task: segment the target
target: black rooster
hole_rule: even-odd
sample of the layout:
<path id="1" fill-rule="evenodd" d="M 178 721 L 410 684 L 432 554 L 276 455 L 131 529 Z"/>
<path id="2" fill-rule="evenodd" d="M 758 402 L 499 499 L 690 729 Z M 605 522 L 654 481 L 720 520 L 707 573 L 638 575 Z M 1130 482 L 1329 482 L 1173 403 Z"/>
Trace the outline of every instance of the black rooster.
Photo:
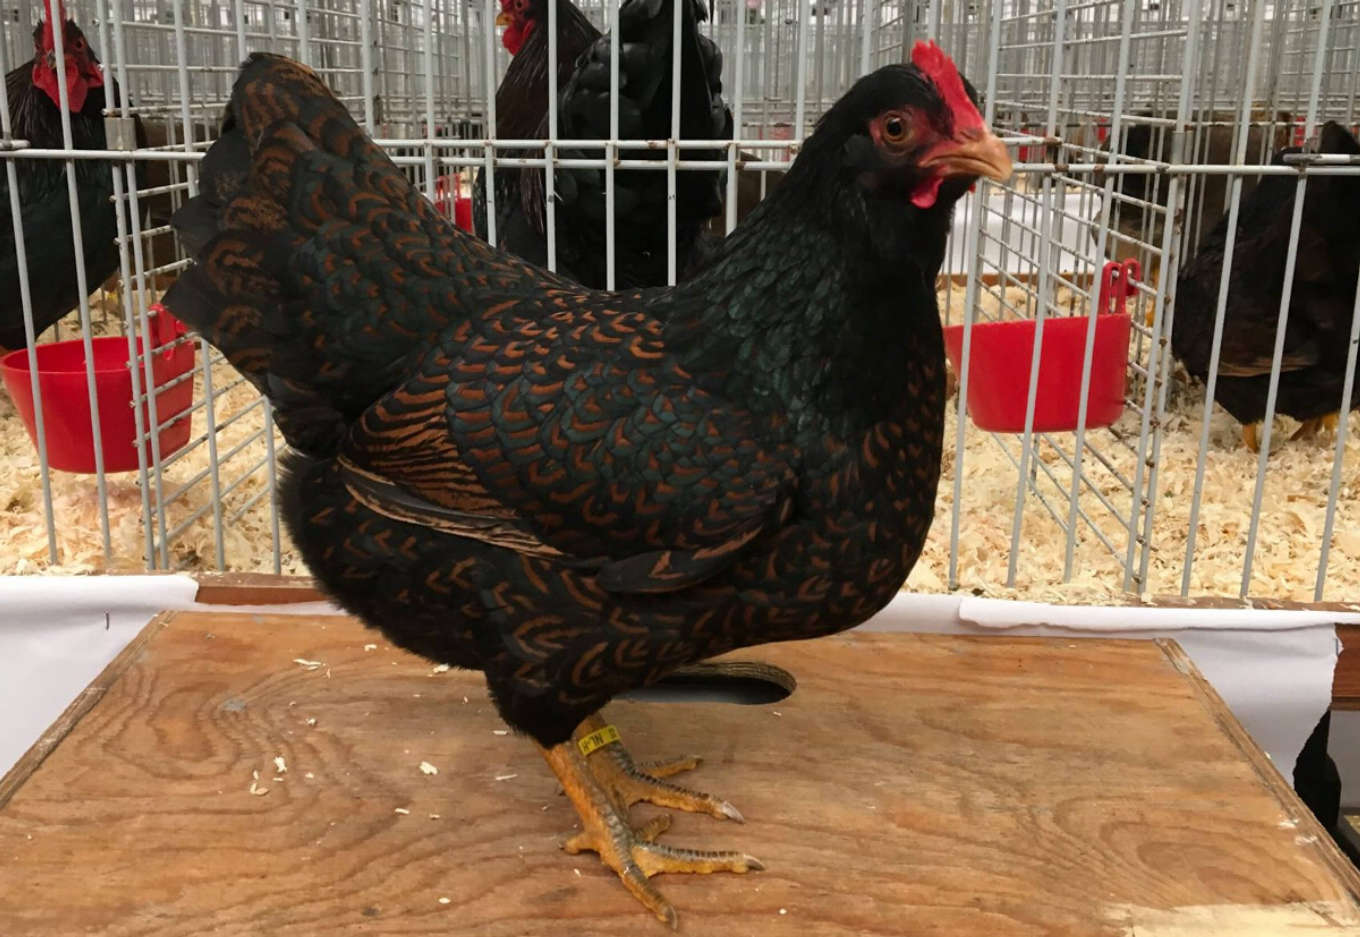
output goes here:
<path id="1" fill-rule="evenodd" d="M 598 712 L 616 694 L 657 681 L 684 665 L 742 646 L 828 634 L 862 623 L 895 595 L 920 553 L 932 517 L 943 435 L 945 368 L 934 286 L 954 203 L 980 174 L 1005 179 L 1011 164 L 943 51 L 921 43 L 910 66 L 889 65 L 862 79 L 823 117 L 784 179 L 702 273 L 677 287 L 609 293 L 590 291 L 456 230 L 425 201 L 312 72 L 284 58 L 256 54 L 242 67 L 223 134 L 202 163 L 201 192 L 174 221 L 197 260 L 163 300 L 271 398 L 293 454 L 284 483 L 285 518 L 311 570 L 340 603 L 398 644 L 432 660 L 484 671 L 502 718 L 536 742 L 583 820 L 568 851 L 595 850 L 649 909 L 673 924 L 676 912 L 647 879 L 658 872 L 748 871 L 761 865 L 741 852 L 699 853 L 655 844 L 658 823 L 634 831 L 626 807 L 639 800 L 739 819 L 731 805 L 640 772 L 617 740 L 585 755 L 572 736 L 602 728 Z"/>
<path id="2" fill-rule="evenodd" d="M 665 139 L 671 137 L 673 0 L 626 0 L 619 10 L 620 72 L 619 139 Z M 559 139 L 607 139 L 610 135 L 610 44 L 568 0 L 558 0 Z M 497 94 L 497 135 L 506 138 L 547 138 L 547 0 L 504 0 L 501 21 L 509 24 L 502 41 L 515 55 Z M 661 286 L 668 282 L 667 183 L 665 172 L 640 170 L 615 173 L 615 287 Z M 607 286 L 605 172 L 601 169 L 558 169 L 555 175 L 557 261 L 559 272 L 596 289 Z M 721 95 L 721 52 L 698 28 L 708 14 L 699 0 L 683 0 L 681 11 L 681 137 L 689 139 L 731 139 L 733 121 Z M 536 264 L 546 264 L 548 250 L 543 171 L 506 169 L 496 171 L 496 242 Z M 722 171 L 682 171 L 677 174 L 676 266 L 679 277 L 697 268 L 708 254 L 706 226 L 722 209 Z M 474 189 L 474 213 L 478 234 L 488 236 L 484 184 L 479 173 Z M 688 160 L 721 160 L 722 152 L 685 150 L 679 155 Z M 664 151 L 625 151 L 623 159 L 663 159 Z M 601 158 L 601 151 L 561 150 L 561 158 Z"/>
<path id="3" fill-rule="evenodd" d="M 34 58 L 5 76 L 13 137 L 26 140 L 34 148 L 62 148 L 63 142 L 52 30 L 53 15 L 64 24 L 62 40 L 71 117 L 72 142 L 76 149 L 105 149 L 107 145 L 103 112 L 107 102 L 98 60 L 79 27 L 66 17 L 60 0 L 50 0 L 42 21 L 34 30 Z M 61 318 L 79 303 L 65 161 L 27 159 L 16 161 L 35 335 Z M 102 160 L 75 160 L 75 173 L 83 240 L 86 286 L 93 292 L 118 268 L 117 229 L 110 164 Z M 0 348 L 11 349 L 26 345 L 8 176 L 0 164 Z M 143 145 L 146 136 L 137 122 L 138 144 Z"/>
<path id="4" fill-rule="evenodd" d="M 1313 436 L 1323 424 L 1334 428 L 1340 404 L 1360 263 L 1360 176 L 1313 175 L 1307 183 L 1277 395 L 1277 411 L 1303 422 L 1295 437 Z M 1253 451 L 1258 451 L 1257 426 L 1264 417 L 1283 288 L 1288 245 L 1297 181 L 1289 176 L 1265 176 L 1249 197 L 1242 198 L 1226 306 L 1215 398 L 1243 427 L 1244 442 Z M 1227 229 L 1225 217 L 1206 238 L 1202 250 L 1185 268 L 1178 282 L 1171 349 L 1193 377 L 1207 379 Z M 1317 152 L 1360 156 L 1360 143 L 1338 123 L 1328 122 L 1321 128 Z M 1291 147 L 1275 155 L 1274 164 L 1281 165 L 1285 155 L 1301 151 Z M 1360 404 L 1358 393 L 1351 406 Z"/>

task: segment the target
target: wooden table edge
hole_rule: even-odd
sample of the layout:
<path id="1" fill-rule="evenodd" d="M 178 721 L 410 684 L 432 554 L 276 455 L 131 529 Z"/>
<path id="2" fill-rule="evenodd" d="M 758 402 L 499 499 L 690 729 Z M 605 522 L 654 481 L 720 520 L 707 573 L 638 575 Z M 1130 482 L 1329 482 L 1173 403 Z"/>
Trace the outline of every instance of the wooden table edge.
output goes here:
<path id="1" fill-rule="evenodd" d="M 313 578 L 302 576 L 284 576 L 265 573 L 198 573 L 193 575 L 198 584 L 195 601 L 203 604 L 248 606 L 293 604 L 326 600 L 326 596 L 318 589 Z"/>
<path id="2" fill-rule="evenodd" d="M 1290 814 L 1289 819 L 1296 823 L 1297 835 L 1308 838 L 1306 845 L 1317 853 L 1319 859 L 1346 887 L 1352 900 L 1360 911 L 1360 871 L 1343 853 L 1330 834 L 1299 797 L 1287 780 L 1236 718 L 1222 698 L 1175 640 L 1157 637 L 1156 643 L 1174 667 L 1187 677 L 1208 713 L 1245 756 L 1261 780 Z"/>
<path id="3" fill-rule="evenodd" d="M 58 747 L 80 721 L 118 680 L 149 641 L 176 616 L 177 612 L 167 611 L 156 614 L 143 628 L 72 701 L 61 714 L 0 780 L 0 809 L 4 808 L 23 784 Z"/>

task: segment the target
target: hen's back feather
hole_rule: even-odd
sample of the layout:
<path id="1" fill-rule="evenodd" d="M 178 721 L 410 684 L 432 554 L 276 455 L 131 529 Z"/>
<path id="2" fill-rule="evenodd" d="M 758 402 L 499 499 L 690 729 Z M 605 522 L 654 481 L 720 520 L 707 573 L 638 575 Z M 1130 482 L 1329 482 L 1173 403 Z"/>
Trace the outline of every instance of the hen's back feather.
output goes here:
<path id="1" fill-rule="evenodd" d="M 257 52 L 242 67 L 222 131 L 201 168 L 201 194 L 178 211 L 174 224 L 200 262 L 180 277 L 165 298 L 165 305 L 223 351 L 233 365 L 274 401 L 279 426 L 294 447 L 315 455 L 332 455 L 345 426 L 400 379 L 409 357 L 460 316 L 465 304 L 459 289 L 500 280 L 511 283 L 527 277 L 529 269 L 448 224 L 361 129 L 313 72 L 287 59 Z"/>

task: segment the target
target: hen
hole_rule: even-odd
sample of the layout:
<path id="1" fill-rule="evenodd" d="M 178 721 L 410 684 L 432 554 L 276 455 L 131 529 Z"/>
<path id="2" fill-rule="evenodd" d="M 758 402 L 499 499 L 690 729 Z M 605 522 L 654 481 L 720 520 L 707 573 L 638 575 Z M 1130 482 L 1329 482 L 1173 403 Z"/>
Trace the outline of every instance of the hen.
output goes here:
<path id="1" fill-rule="evenodd" d="M 920 554 L 932 516 L 943 436 L 945 369 L 934 287 L 954 203 L 980 175 L 1006 179 L 1011 163 L 943 51 L 918 44 L 910 66 L 889 65 L 858 81 L 822 119 L 779 186 L 726 241 L 712 265 L 678 287 L 607 293 L 587 290 L 461 232 L 439 217 L 310 70 L 279 56 L 252 55 L 237 81 L 222 136 L 202 162 L 201 191 L 174 220 L 197 260 L 163 299 L 271 399 L 291 447 L 283 492 L 285 519 L 312 572 L 338 602 L 399 645 L 435 661 L 483 671 L 504 721 L 536 742 L 582 819 L 568 851 L 594 850 L 658 918 L 674 923 L 676 912 L 647 879 L 658 872 L 748 871 L 762 866 L 741 852 L 698 853 L 653 842 L 660 826 L 631 827 L 626 809 L 640 800 L 739 820 L 730 804 L 642 773 L 610 734 L 595 753 L 577 742 L 604 727 L 598 712 L 616 694 L 658 681 L 682 666 L 741 646 L 829 634 L 862 622 L 892 599 Z"/>
<path id="2" fill-rule="evenodd" d="M 48 0 L 41 23 L 34 29 L 34 57 L 5 76 L 13 137 L 27 141 L 34 148 L 63 148 L 57 77 L 54 67 L 53 15 L 64 23 L 62 37 L 73 146 L 77 149 L 106 149 L 104 81 L 97 60 L 78 25 L 65 17 L 61 0 Z M 80 303 L 65 161 L 26 159 L 15 160 L 35 336 Z M 84 267 L 87 287 L 93 291 L 118 269 L 117 228 L 110 164 L 105 160 L 74 160 L 79 212 L 82 224 Z M 0 349 L 20 348 L 26 344 L 17 253 L 7 170 L 0 164 Z M 139 146 L 144 144 L 145 136 L 139 120 L 136 128 Z"/>
<path id="3" fill-rule="evenodd" d="M 1146 265 L 1150 281 L 1158 281 L 1166 211 L 1148 212 L 1141 203 L 1145 201 L 1166 208 L 1170 193 L 1166 177 L 1133 173 L 1116 176 L 1115 190 L 1127 198 L 1118 200 L 1113 207 L 1106 251 L 1109 258 L 1120 261 L 1136 258 Z M 1181 186 L 1193 186 L 1186 203 L 1195 211 L 1187 215 L 1185 226 L 1189 235 L 1184 243 L 1193 251 L 1205 242 L 1210 232 L 1227 210 L 1228 177 L 1211 174 L 1200 176 L 1182 176 Z M 1190 117 L 1193 124 L 1205 123 L 1186 143 L 1190 164 L 1233 164 L 1234 122 L 1236 115 L 1230 112 L 1195 113 Z M 1256 166 L 1286 144 L 1291 115 L 1277 111 L 1271 124 L 1267 114 L 1255 113 L 1247 133 L 1246 163 Z M 1170 129 L 1139 122 L 1129 125 L 1121 152 L 1139 159 L 1172 162 L 1174 137 Z M 1255 189 L 1256 177 L 1244 176 L 1241 197 L 1245 197 Z M 1174 119 L 1176 114 L 1144 111 L 1137 116 Z M 1143 246 L 1147 242 L 1157 247 L 1159 252 L 1148 255 Z M 1149 309 L 1147 323 L 1152 325 L 1152 313 Z M 1109 150 L 1109 140 L 1101 148 Z"/>
<path id="4" fill-rule="evenodd" d="M 1304 423 L 1295 437 L 1313 435 L 1324 424 L 1334 427 L 1340 405 L 1360 266 L 1360 176 L 1312 175 L 1307 182 L 1275 409 Z M 1283 288 L 1297 180 L 1288 176 L 1264 176 L 1253 192 L 1241 201 L 1225 313 L 1215 398 L 1243 427 L 1243 440 L 1252 451 L 1258 451 L 1257 426 L 1264 417 Z M 1225 217 L 1207 236 L 1199 254 L 1185 267 L 1178 281 L 1171 349 L 1192 376 L 1207 380 L 1228 223 Z M 1317 152 L 1360 156 L 1360 143 L 1340 125 L 1330 121 L 1321 128 Z M 1274 164 L 1282 164 L 1284 155 L 1301 151 L 1291 146 L 1275 156 Z"/>
<path id="5" fill-rule="evenodd" d="M 671 107 L 674 0 L 627 0 L 619 9 L 620 76 L 619 139 L 665 139 L 673 137 Z M 610 139 L 610 38 L 599 34 L 569 0 L 558 0 L 559 139 Z M 614 214 L 616 224 L 613 287 L 661 286 L 669 282 L 667 173 L 654 170 L 620 170 L 615 173 Z M 547 0 L 503 0 L 504 43 L 516 54 L 497 93 L 497 135 L 508 139 L 547 138 Z M 557 270 L 593 289 L 611 286 L 606 250 L 606 198 L 604 169 L 559 168 L 555 174 Z M 731 139 L 733 122 L 721 95 L 721 52 L 698 28 L 707 15 L 699 0 L 681 0 L 680 137 L 690 139 Z M 536 264 L 547 264 L 547 229 L 544 174 L 541 169 L 503 169 L 496 172 L 496 242 Z M 676 272 L 681 277 L 697 268 L 708 254 L 707 225 L 722 209 L 722 172 L 683 170 L 676 177 Z M 474 193 L 474 214 L 479 235 L 488 236 L 484 184 L 479 174 Z M 686 160 L 719 160 L 723 152 L 685 150 L 681 154 Z M 623 159 L 664 159 L 665 151 L 627 151 L 620 154 Z M 561 158 L 601 159 L 601 151 L 562 149 Z"/>

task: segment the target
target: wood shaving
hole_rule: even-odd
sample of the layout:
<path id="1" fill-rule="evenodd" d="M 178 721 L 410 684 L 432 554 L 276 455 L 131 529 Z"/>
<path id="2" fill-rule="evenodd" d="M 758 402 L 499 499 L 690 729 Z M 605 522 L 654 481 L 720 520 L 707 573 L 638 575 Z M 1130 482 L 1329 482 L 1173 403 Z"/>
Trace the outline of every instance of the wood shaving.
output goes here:
<path id="1" fill-rule="evenodd" d="M 509 733 L 509 731 L 504 729 L 499 729 L 495 730 L 492 730 L 492 734 L 498 736 L 507 736 Z"/>
<path id="2" fill-rule="evenodd" d="M 432 764 L 426 761 L 422 761 L 419 765 L 419 769 L 423 774 L 431 776 L 438 774 L 438 768 Z"/>
<path id="3" fill-rule="evenodd" d="M 252 772 L 252 780 L 248 792 L 254 796 L 262 796 L 269 793 L 269 788 L 259 786 L 260 774 L 257 769 Z"/>
<path id="4" fill-rule="evenodd" d="M 451 903 L 451 899 L 447 897 L 440 897 L 438 900 L 439 904 L 446 905 Z"/>
<path id="5" fill-rule="evenodd" d="M 308 771 L 304 776 L 305 779 L 314 779 L 315 777 L 314 773 Z"/>
<path id="6" fill-rule="evenodd" d="M 431 671 L 431 675 L 448 672 L 451 669 L 449 664 L 445 663 L 442 663 L 435 666 Z"/>
<path id="7" fill-rule="evenodd" d="M 397 807 L 399 808 L 394 808 L 394 813 L 400 815 L 410 815 L 410 810 L 406 808 Z"/>
<path id="8" fill-rule="evenodd" d="M 314 661 L 301 658 L 293 659 L 293 663 L 303 667 L 309 671 L 313 671 L 318 669 L 325 664 L 321 661 Z"/>
<path id="9" fill-rule="evenodd" d="M 311 726 L 317 726 L 317 719 L 314 717 L 309 717 L 305 722 L 306 725 Z"/>
<path id="10" fill-rule="evenodd" d="M 494 780 L 498 782 L 507 781 L 518 777 L 517 773 L 509 773 L 511 774 L 498 775 L 494 777 Z"/>
<path id="11" fill-rule="evenodd" d="M 366 652 L 374 651 L 378 648 L 378 644 L 365 644 L 362 649 Z"/>
<path id="12" fill-rule="evenodd" d="M 281 774 L 286 773 L 288 769 L 287 770 L 286 760 L 282 755 L 274 757 L 273 761 L 277 772 Z"/>

